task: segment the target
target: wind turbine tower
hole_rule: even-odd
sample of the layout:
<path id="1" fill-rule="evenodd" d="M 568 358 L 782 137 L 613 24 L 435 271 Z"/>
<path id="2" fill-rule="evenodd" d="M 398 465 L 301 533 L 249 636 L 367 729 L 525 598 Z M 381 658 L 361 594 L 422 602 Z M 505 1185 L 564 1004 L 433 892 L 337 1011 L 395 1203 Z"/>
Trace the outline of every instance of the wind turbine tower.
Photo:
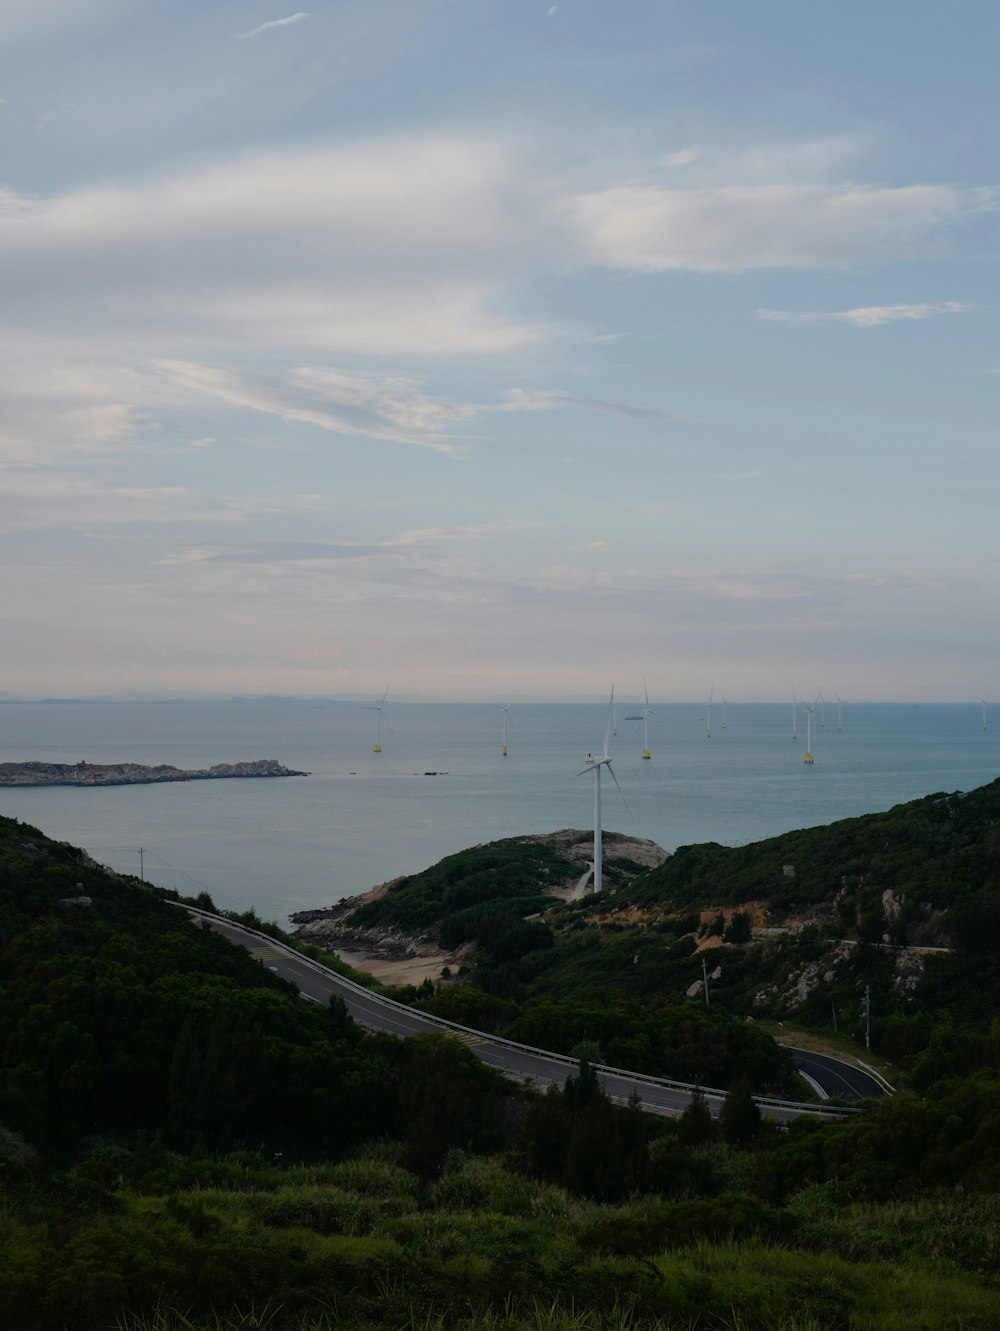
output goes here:
<path id="1" fill-rule="evenodd" d="M 376 710 L 376 741 L 373 747 L 373 752 L 378 753 L 382 752 L 381 739 L 381 726 L 384 721 L 388 730 L 392 730 L 383 713 L 383 706 L 387 697 L 391 685 L 388 685 L 380 701 L 370 706 L 369 710 Z"/>
<path id="2" fill-rule="evenodd" d="M 837 730 L 840 731 L 843 729 L 842 722 L 842 716 L 843 702 L 839 695 L 835 695 L 837 702 Z"/>
<path id="3" fill-rule="evenodd" d="M 624 718 L 628 720 L 643 720 L 643 748 L 641 756 L 643 760 L 651 760 L 648 738 L 648 719 L 650 715 L 661 715 L 650 708 L 646 681 L 644 678 L 644 689 L 645 705 L 640 715 Z"/>
<path id="4" fill-rule="evenodd" d="M 987 729 L 987 705 L 990 695 L 987 695 L 986 697 L 980 700 L 982 709 L 981 727 L 982 731 Z"/>
<path id="5" fill-rule="evenodd" d="M 513 734 L 517 733 L 510 715 L 510 708 L 511 704 L 498 705 L 503 714 L 502 731 L 502 747 L 501 752 L 502 756 L 508 756 L 508 727 Z"/>
<path id="6" fill-rule="evenodd" d="M 814 763 L 814 756 L 812 752 L 811 735 L 812 718 L 815 704 L 812 708 L 808 704 L 802 703 L 807 715 L 807 737 L 806 750 L 803 762 L 810 765 Z"/>
<path id="7" fill-rule="evenodd" d="M 727 728 L 727 701 L 724 694 L 723 695 L 720 690 L 720 695 L 723 709 L 722 716 L 721 728 Z"/>
<path id="8" fill-rule="evenodd" d="M 588 754 L 585 768 L 577 775 L 582 775 L 589 771 L 594 771 L 594 830 L 593 853 L 593 893 L 600 893 L 603 888 L 603 846 L 602 823 L 601 782 L 601 768 L 606 767 L 625 803 L 624 795 L 611 767 L 609 751 L 614 703 L 614 690 L 612 686 L 602 755 L 598 759 Z"/>

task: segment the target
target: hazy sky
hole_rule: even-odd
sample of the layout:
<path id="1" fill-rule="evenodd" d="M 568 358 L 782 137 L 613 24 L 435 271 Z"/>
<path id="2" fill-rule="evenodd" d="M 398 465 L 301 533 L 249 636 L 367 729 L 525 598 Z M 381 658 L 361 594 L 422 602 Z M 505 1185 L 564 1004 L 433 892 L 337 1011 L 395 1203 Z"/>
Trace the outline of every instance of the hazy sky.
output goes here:
<path id="1" fill-rule="evenodd" d="M 3 570 L 1 694 L 362 692 L 488 698 L 619 693 L 667 698 L 779 698 L 823 687 L 847 697 L 977 698 L 1000 691 L 997 268 L 1000 187 L 996 0 L 752 0 L 303 0 L 304 10 L 264 0 L 37 0 L 0 9 L 0 553 Z"/>

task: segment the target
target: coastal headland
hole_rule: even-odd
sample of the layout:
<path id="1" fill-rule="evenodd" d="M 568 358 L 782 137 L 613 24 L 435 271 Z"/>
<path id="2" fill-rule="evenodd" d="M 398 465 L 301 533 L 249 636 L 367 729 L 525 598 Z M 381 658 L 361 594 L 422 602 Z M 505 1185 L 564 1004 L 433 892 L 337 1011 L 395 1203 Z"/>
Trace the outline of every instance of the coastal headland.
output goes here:
<path id="1" fill-rule="evenodd" d="M 467 960 L 472 949 L 468 943 L 454 948 L 442 946 L 434 924 L 410 929 L 387 923 L 361 927 L 350 920 L 359 909 L 390 895 L 414 880 L 404 875 L 324 908 L 297 911 L 289 915 L 297 938 L 336 953 L 343 960 L 380 981 L 396 985 L 418 984 L 427 979 L 438 980 L 446 968 L 456 972 Z M 497 844 L 503 846 L 541 847 L 559 857 L 561 868 L 538 876 L 526 861 L 524 871 L 525 891 L 537 891 L 544 897 L 563 902 L 583 893 L 593 852 L 592 832 L 565 828 L 553 833 L 517 837 Z M 658 867 L 668 858 L 668 852 L 651 840 L 606 832 L 604 840 L 610 855 L 629 875 Z"/>
<path id="2" fill-rule="evenodd" d="M 0 763 L 0 787 L 81 786 L 112 786 L 242 778 L 268 778 L 306 776 L 310 773 L 286 768 L 272 758 L 251 761 L 217 764 L 207 769 L 185 770 L 168 765 L 148 766 L 133 763 L 97 764 L 83 761 L 73 764 L 32 761 L 17 763 Z"/>

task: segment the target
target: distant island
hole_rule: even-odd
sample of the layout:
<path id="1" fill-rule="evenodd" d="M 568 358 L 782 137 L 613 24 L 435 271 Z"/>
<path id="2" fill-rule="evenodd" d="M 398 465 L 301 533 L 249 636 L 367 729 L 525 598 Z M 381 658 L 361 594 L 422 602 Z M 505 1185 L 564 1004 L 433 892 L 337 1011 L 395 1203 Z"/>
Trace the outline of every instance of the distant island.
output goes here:
<path id="1" fill-rule="evenodd" d="M 207 769 L 185 770 L 168 765 L 146 766 L 133 763 L 99 764 L 84 761 L 74 764 L 52 763 L 37 761 L 17 763 L 0 763 L 0 787 L 79 786 L 111 786 L 241 778 L 269 778 L 305 776 L 309 773 L 286 768 L 272 758 L 260 760 L 218 764 Z"/>

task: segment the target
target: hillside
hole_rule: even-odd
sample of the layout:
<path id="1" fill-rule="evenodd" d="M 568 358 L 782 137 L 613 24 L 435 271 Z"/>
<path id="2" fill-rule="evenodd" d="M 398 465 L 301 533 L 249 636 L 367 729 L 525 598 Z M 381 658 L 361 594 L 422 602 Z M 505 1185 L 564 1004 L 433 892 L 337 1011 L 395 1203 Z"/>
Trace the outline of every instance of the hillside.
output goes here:
<path id="1" fill-rule="evenodd" d="M 7 818 L 0 822 L 0 1331 L 402 1331 L 846 1331 L 988 1331 L 1000 1323 L 995 1254 L 1000 1248 L 1000 1086 L 991 1068 L 954 1078 L 954 1039 L 935 1025 L 930 1043 L 941 1066 L 923 1098 L 904 1095 L 840 1124 L 805 1123 L 786 1134 L 761 1123 L 747 1094 L 750 1079 L 781 1073 L 781 1051 L 750 1022 L 686 999 L 664 983 L 664 964 L 690 965 L 698 945 L 682 918 L 642 924 L 635 908 L 583 901 L 550 904 L 552 944 L 506 961 L 479 942 L 472 974 L 430 993 L 430 1002 L 481 1003 L 482 1015 L 540 1021 L 549 1003 L 547 1037 L 571 1039 L 574 1020 L 631 1053 L 727 1069 L 734 1083 L 717 1124 L 697 1103 L 677 1122 L 610 1104 L 588 1063 L 594 1044 L 580 1048 L 578 1073 L 543 1096 L 512 1090 L 455 1040 L 364 1036 L 340 1008 L 309 1005 L 249 954 L 194 924 L 167 893 L 105 871 L 84 853 Z M 545 1002 L 504 996 L 516 988 Z"/>
<path id="2" fill-rule="evenodd" d="M 664 1075 L 732 1078 L 732 1056 L 713 1058 L 707 1053 L 734 1041 L 743 1049 L 739 1060 L 761 1088 L 792 1084 L 746 1019 L 782 1021 L 850 1036 L 895 1062 L 908 1059 L 920 1085 L 931 1076 L 924 1055 L 957 1071 L 989 1064 L 993 1015 L 1000 1005 L 1000 781 L 967 793 L 934 794 L 889 810 L 734 848 L 711 844 L 682 847 L 658 867 L 623 866 L 611 842 L 607 891 L 600 897 L 554 897 L 550 885 L 571 866 L 552 860 L 558 841 L 541 848 L 524 837 L 473 849 L 380 891 L 376 899 L 347 907 L 347 924 L 392 931 L 397 945 L 428 936 L 463 948 L 437 984 L 404 990 L 409 1000 L 459 1021 L 532 1043 L 570 1050 L 580 1039 L 596 1040 L 608 1061 Z M 676 1028 L 699 1029 L 707 1022 L 716 1032 L 712 1040 L 677 1035 Z M 708 971 L 711 1011 L 705 1011 L 702 983 Z"/>

